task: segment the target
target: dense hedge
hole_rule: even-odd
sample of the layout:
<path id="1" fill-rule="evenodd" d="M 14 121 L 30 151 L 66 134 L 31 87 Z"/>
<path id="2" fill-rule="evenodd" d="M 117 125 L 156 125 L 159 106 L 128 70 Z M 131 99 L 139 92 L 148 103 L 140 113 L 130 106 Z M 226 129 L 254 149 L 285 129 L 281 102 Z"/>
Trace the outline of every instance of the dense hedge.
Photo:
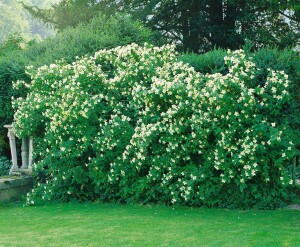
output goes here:
<path id="1" fill-rule="evenodd" d="M 55 199 L 102 200 L 124 202 L 161 203 L 200 206 L 275 208 L 284 203 L 289 197 L 288 188 L 292 182 L 288 168 L 296 151 L 295 147 L 296 137 L 290 114 L 287 110 L 293 104 L 291 80 L 284 71 L 265 68 L 267 74 L 263 78 L 253 59 L 242 51 L 227 52 L 224 61 L 227 74 L 216 73 L 204 74 L 196 72 L 193 67 L 178 61 L 173 45 L 159 48 L 148 45 L 143 46 L 133 45 L 97 52 L 91 57 L 84 57 L 71 64 L 63 62 L 41 67 L 37 71 L 29 67 L 28 73 L 31 77 L 31 83 L 19 81 L 13 85 L 17 88 L 26 87 L 29 91 L 28 96 L 15 101 L 16 112 L 14 126 L 19 136 L 28 135 L 35 136 L 35 147 L 36 171 L 45 173 L 46 180 L 39 182 L 28 198 L 29 205 L 38 201 Z"/>
<path id="2" fill-rule="evenodd" d="M 75 28 L 70 28 L 59 34 L 55 37 L 49 38 L 42 42 L 37 44 L 31 43 L 25 50 L 13 49 L 10 44 L 9 52 L 4 52 L 8 49 L 1 49 L 0 64 L 0 155 L 1 149 L 5 144 L 7 138 L 3 126 L 8 123 L 11 123 L 13 118 L 13 111 L 11 107 L 11 97 L 14 96 L 24 95 L 25 92 L 16 92 L 11 88 L 12 81 L 21 80 L 29 81 L 29 77 L 25 72 L 25 67 L 31 65 L 38 67 L 47 64 L 55 63 L 56 60 L 63 59 L 70 63 L 74 61 L 77 56 L 81 56 L 87 54 L 91 54 L 100 49 L 105 49 L 128 44 L 135 42 L 141 44 L 145 42 L 151 42 L 152 36 L 152 32 L 145 28 L 138 22 L 133 20 L 126 16 L 118 16 L 107 18 L 101 14 L 99 17 L 92 19 L 90 23 L 86 24 L 82 24 Z"/>

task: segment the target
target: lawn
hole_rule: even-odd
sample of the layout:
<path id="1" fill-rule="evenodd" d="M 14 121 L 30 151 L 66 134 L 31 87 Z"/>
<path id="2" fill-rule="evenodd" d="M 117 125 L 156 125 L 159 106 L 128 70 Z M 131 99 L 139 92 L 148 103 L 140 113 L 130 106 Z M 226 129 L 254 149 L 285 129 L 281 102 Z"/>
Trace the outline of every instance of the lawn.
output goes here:
<path id="1" fill-rule="evenodd" d="M 232 246 L 300 246 L 300 211 L 284 209 L 271 211 L 247 210 L 205 209 L 199 208 L 152 206 L 130 206 L 109 204 L 91 203 L 82 204 L 72 203 L 68 204 L 52 204 L 45 206 L 37 206 L 25 207 L 12 205 L 0 207 L 0 246 L 126 246 Z"/>

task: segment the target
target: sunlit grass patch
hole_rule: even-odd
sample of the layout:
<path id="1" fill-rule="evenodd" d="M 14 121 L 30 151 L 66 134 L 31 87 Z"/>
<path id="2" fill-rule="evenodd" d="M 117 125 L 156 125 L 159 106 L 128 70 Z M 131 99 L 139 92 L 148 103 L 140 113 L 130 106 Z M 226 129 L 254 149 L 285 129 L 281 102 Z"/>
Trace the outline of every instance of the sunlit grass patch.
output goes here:
<path id="1" fill-rule="evenodd" d="M 108 204 L 92 203 L 82 204 L 73 203 L 69 204 L 54 204 L 43 206 L 24 207 L 20 206 L 1 206 L 0 211 L 0 230 L 1 234 L 0 246 L 299 246 L 300 240 L 300 211 L 292 210 L 276 210 L 272 211 L 246 210 L 207 209 L 199 208 L 152 206 L 131 206 Z"/>

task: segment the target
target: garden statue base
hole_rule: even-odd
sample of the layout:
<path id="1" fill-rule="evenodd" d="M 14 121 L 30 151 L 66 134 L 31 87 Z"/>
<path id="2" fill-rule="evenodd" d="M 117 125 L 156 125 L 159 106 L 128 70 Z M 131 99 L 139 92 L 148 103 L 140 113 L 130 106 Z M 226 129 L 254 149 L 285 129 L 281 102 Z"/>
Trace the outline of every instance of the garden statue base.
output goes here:
<path id="1" fill-rule="evenodd" d="M 19 197 L 27 193 L 33 186 L 34 178 L 31 176 L 15 177 L 17 176 L 9 176 L 5 177 L 0 177 L 0 202 L 8 202 L 18 198 Z"/>
<path id="2" fill-rule="evenodd" d="M 32 170 L 31 168 L 27 168 L 21 169 L 23 168 L 19 168 L 15 169 L 16 170 L 12 169 L 10 171 L 10 175 L 13 176 L 28 175 L 32 174 Z"/>

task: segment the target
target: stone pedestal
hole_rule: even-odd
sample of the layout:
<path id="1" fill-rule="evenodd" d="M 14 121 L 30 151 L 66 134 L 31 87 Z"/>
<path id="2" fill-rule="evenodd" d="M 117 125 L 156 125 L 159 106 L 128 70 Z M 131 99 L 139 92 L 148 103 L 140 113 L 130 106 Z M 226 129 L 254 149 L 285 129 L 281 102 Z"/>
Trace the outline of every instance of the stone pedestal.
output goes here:
<path id="1" fill-rule="evenodd" d="M 0 202 L 8 202 L 14 199 L 16 199 L 25 194 L 32 189 L 34 181 L 34 178 L 30 176 L 26 176 L 22 177 L 11 177 L 3 178 L 5 177 L 0 178 Z"/>

